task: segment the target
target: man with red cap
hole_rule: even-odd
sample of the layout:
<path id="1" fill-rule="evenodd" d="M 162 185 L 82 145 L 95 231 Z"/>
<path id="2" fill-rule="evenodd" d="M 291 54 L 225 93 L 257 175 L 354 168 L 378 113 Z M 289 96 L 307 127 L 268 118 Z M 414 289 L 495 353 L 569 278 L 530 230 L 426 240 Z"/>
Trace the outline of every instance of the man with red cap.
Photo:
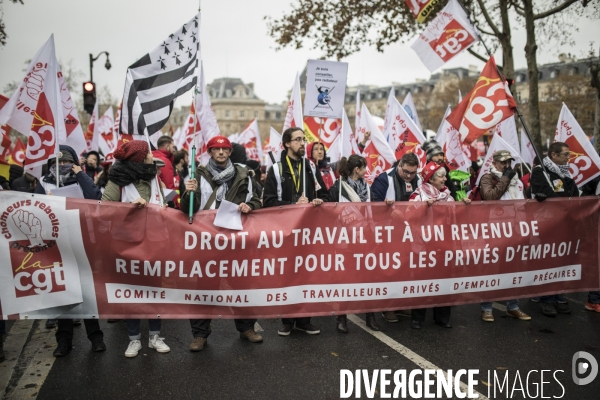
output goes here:
<path id="1" fill-rule="evenodd" d="M 190 208 L 190 192 L 195 192 L 192 207 L 194 213 L 200 210 L 217 209 L 224 200 L 237 204 L 240 213 L 248 213 L 261 207 L 261 203 L 256 191 L 257 184 L 253 181 L 252 174 L 246 166 L 239 164 L 233 164 L 230 159 L 232 145 L 228 138 L 221 136 L 215 136 L 207 143 L 207 151 L 211 157 L 206 166 L 199 165 L 196 172 L 197 178 L 188 180 L 185 185 L 185 191 L 181 197 L 181 210 L 187 214 Z M 194 338 L 190 346 L 190 351 L 194 352 L 203 350 L 211 331 L 210 325 L 211 319 L 192 319 L 190 322 Z M 256 319 L 235 319 L 235 326 L 240 333 L 240 337 L 248 340 L 253 343 L 262 342 L 262 337 L 254 331 L 254 326 Z"/>

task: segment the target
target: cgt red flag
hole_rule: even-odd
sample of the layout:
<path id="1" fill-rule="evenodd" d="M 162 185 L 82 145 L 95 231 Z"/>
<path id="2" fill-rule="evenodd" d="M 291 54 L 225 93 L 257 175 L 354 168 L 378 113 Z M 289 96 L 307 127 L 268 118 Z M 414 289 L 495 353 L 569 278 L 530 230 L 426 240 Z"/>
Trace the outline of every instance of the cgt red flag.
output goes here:
<path id="1" fill-rule="evenodd" d="M 12 150 L 11 158 L 11 162 L 12 164 L 16 164 L 22 166 L 25 160 L 26 154 L 26 147 L 20 139 L 17 139 Z"/>
<path id="2" fill-rule="evenodd" d="M 484 68 L 475 86 L 465 98 L 461 101 L 457 107 L 446 119 L 453 126 L 459 131 L 461 141 L 465 143 L 470 144 L 487 131 L 507 118 L 513 115 L 517 105 L 509 90 L 507 85 L 502 80 L 498 72 L 493 55 L 491 56 Z"/>

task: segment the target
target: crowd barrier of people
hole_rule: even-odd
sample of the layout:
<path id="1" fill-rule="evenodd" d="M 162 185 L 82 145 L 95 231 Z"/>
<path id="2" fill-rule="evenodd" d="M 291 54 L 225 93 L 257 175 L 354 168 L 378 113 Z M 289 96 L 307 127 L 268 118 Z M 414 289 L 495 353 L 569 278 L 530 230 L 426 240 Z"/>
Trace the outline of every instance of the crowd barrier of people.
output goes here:
<path id="1" fill-rule="evenodd" d="M 481 178 L 479 184 L 475 184 L 479 166 L 475 161 L 469 169 L 468 179 L 454 178 L 446 164 L 443 150 L 435 140 L 426 141 L 422 146 L 428 161 L 419 173 L 419 160 L 414 153 L 407 153 L 388 170 L 376 177 L 371 186 L 366 182 L 367 163 L 364 157 L 354 154 L 335 163 L 328 163 L 324 144 L 317 142 L 308 145 L 302 128 L 288 128 L 282 135 L 283 150 L 279 159 L 264 174 L 258 162 L 247 159 L 244 147 L 223 136 L 214 137 L 206 144 L 210 159 L 206 165 L 199 165 L 191 179 L 188 151 L 176 149 L 172 138 L 166 135 L 157 140 L 157 149 L 151 151 L 147 141 L 125 142 L 116 149 L 111 159 L 102 160 L 99 153 L 92 151 L 80 159 L 72 148 L 60 144 L 60 157 L 49 161 L 43 176 L 39 180 L 15 166 L 11 167 L 11 180 L 2 183 L 3 189 L 50 195 L 57 186 L 79 185 L 86 199 L 132 203 L 141 208 L 147 205 L 164 203 L 183 212 L 217 209 L 223 200 L 235 203 L 241 213 L 251 213 L 257 209 L 309 203 L 316 207 L 326 202 L 382 202 L 390 206 L 396 202 L 419 201 L 428 203 L 461 201 L 468 205 L 473 200 L 509 200 L 533 198 L 541 202 L 548 198 L 597 195 L 600 178 L 596 178 L 579 189 L 569 173 L 569 148 L 565 143 L 555 142 L 548 147 L 547 155 L 541 161 L 536 158 L 533 166 L 518 164 L 513 168 L 514 160 L 509 151 L 502 150 L 494 153 L 492 166 Z M 53 355 L 60 358 L 72 352 L 73 326 L 81 324 L 81 320 L 60 319 L 45 321 L 46 329 L 56 328 L 57 346 Z M 540 303 L 541 314 L 550 317 L 571 313 L 571 308 L 565 296 L 557 294 L 530 299 Z M 203 350 L 211 333 L 210 319 L 191 319 L 190 323 L 192 338 L 189 350 L 195 352 Z M 309 318 L 283 318 L 277 335 L 288 336 L 295 330 L 316 336 L 321 330 Z M 426 309 L 383 311 L 380 316 L 388 323 L 397 323 L 400 317 L 412 318 L 412 329 L 421 329 L 427 313 Z M 126 323 L 129 339 L 125 357 L 136 357 L 142 348 L 139 319 L 127 319 Z M 161 354 L 171 351 L 160 334 L 162 321 L 149 319 L 148 346 Z M 94 352 L 107 350 L 98 319 L 87 319 L 83 322 Z M 264 339 L 254 330 L 256 319 L 235 319 L 234 323 L 242 338 L 257 344 Z M 432 308 L 434 323 L 445 328 L 451 328 L 451 306 Z M 506 301 L 506 316 L 525 321 L 532 319 L 520 309 L 518 299 Z M 585 309 L 600 313 L 600 292 L 589 292 Z M 481 302 L 481 320 L 494 323 L 491 301 Z M 375 332 L 381 330 L 376 313 L 366 313 L 366 325 Z M 337 332 L 348 333 L 347 316 L 339 315 L 336 321 Z M 5 336 L 5 322 L 0 320 L 0 336 Z M 0 361 L 4 361 L 4 354 L 0 346 Z M 365 141 L 357 144 L 364 147 Z"/>

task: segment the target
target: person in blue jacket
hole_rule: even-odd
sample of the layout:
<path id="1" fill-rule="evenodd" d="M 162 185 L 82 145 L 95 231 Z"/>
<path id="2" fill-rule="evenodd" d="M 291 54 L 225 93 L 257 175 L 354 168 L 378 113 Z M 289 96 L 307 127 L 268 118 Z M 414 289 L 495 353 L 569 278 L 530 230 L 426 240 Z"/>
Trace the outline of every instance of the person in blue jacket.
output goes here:
<path id="1" fill-rule="evenodd" d="M 92 179 L 84 172 L 80 166 L 78 157 L 74 149 L 66 145 L 59 145 L 59 160 L 57 165 L 54 158 L 48 161 L 48 171 L 40 180 L 35 190 L 35 194 L 52 194 L 52 191 L 57 188 L 76 184 L 80 186 L 85 199 L 100 200 L 102 196 L 101 190 L 95 185 Z M 56 357 L 62 357 L 68 355 L 72 349 L 73 329 L 74 321 L 71 319 L 60 319 L 57 324 L 58 328 L 56 333 L 57 347 L 53 354 Z M 95 352 L 101 352 L 106 350 L 98 319 L 85 319 L 84 323 L 87 335 L 92 344 L 92 350 Z M 49 319 L 50 324 L 46 323 L 48 328 L 57 323 Z"/>

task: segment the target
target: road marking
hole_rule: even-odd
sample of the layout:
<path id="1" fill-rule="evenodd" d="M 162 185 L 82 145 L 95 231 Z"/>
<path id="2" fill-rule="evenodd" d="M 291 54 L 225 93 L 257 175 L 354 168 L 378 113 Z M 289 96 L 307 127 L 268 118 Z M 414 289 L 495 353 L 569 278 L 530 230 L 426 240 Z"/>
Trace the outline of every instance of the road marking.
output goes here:
<path id="1" fill-rule="evenodd" d="M 258 322 L 255 322 L 254 329 L 255 332 L 263 332 L 264 330 L 259 324 Z"/>
<path id="2" fill-rule="evenodd" d="M 11 400 L 24 399 L 35 399 L 39 391 L 50 371 L 55 360 L 52 354 L 56 346 L 54 329 L 50 330 L 43 329 L 43 321 L 23 320 L 15 322 L 6 341 L 12 336 L 13 347 L 18 346 L 17 341 L 21 343 L 18 354 L 14 358 L 8 381 L 1 380 L 1 384 L 6 383 L 5 387 L 5 391 L 3 399 Z M 29 341 L 25 342 L 30 337 Z"/>
<path id="3" fill-rule="evenodd" d="M 0 393 L 3 395 L 9 383 L 26 342 L 34 322 L 33 320 L 17 320 L 13 325 L 10 331 L 7 335 L 4 344 L 5 361 L 0 364 Z"/>
<path id="4" fill-rule="evenodd" d="M 423 369 L 429 369 L 440 370 L 442 369 L 435 365 L 393 339 L 380 331 L 373 331 L 367 327 L 365 321 L 353 314 L 349 314 L 346 318 L 385 344 Z M 489 400 L 486 396 L 475 390 L 474 391 L 481 400 Z M 461 381 L 460 387 L 464 393 L 467 393 L 468 386 Z M 447 373 L 442 370 L 444 376 L 447 377 Z"/>
<path id="5" fill-rule="evenodd" d="M 496 302 L 495 301 L 492 305 L 492 307 L 503 312 L 505 312 L 507 311 L 507 307 L 506 306 Z"/>

